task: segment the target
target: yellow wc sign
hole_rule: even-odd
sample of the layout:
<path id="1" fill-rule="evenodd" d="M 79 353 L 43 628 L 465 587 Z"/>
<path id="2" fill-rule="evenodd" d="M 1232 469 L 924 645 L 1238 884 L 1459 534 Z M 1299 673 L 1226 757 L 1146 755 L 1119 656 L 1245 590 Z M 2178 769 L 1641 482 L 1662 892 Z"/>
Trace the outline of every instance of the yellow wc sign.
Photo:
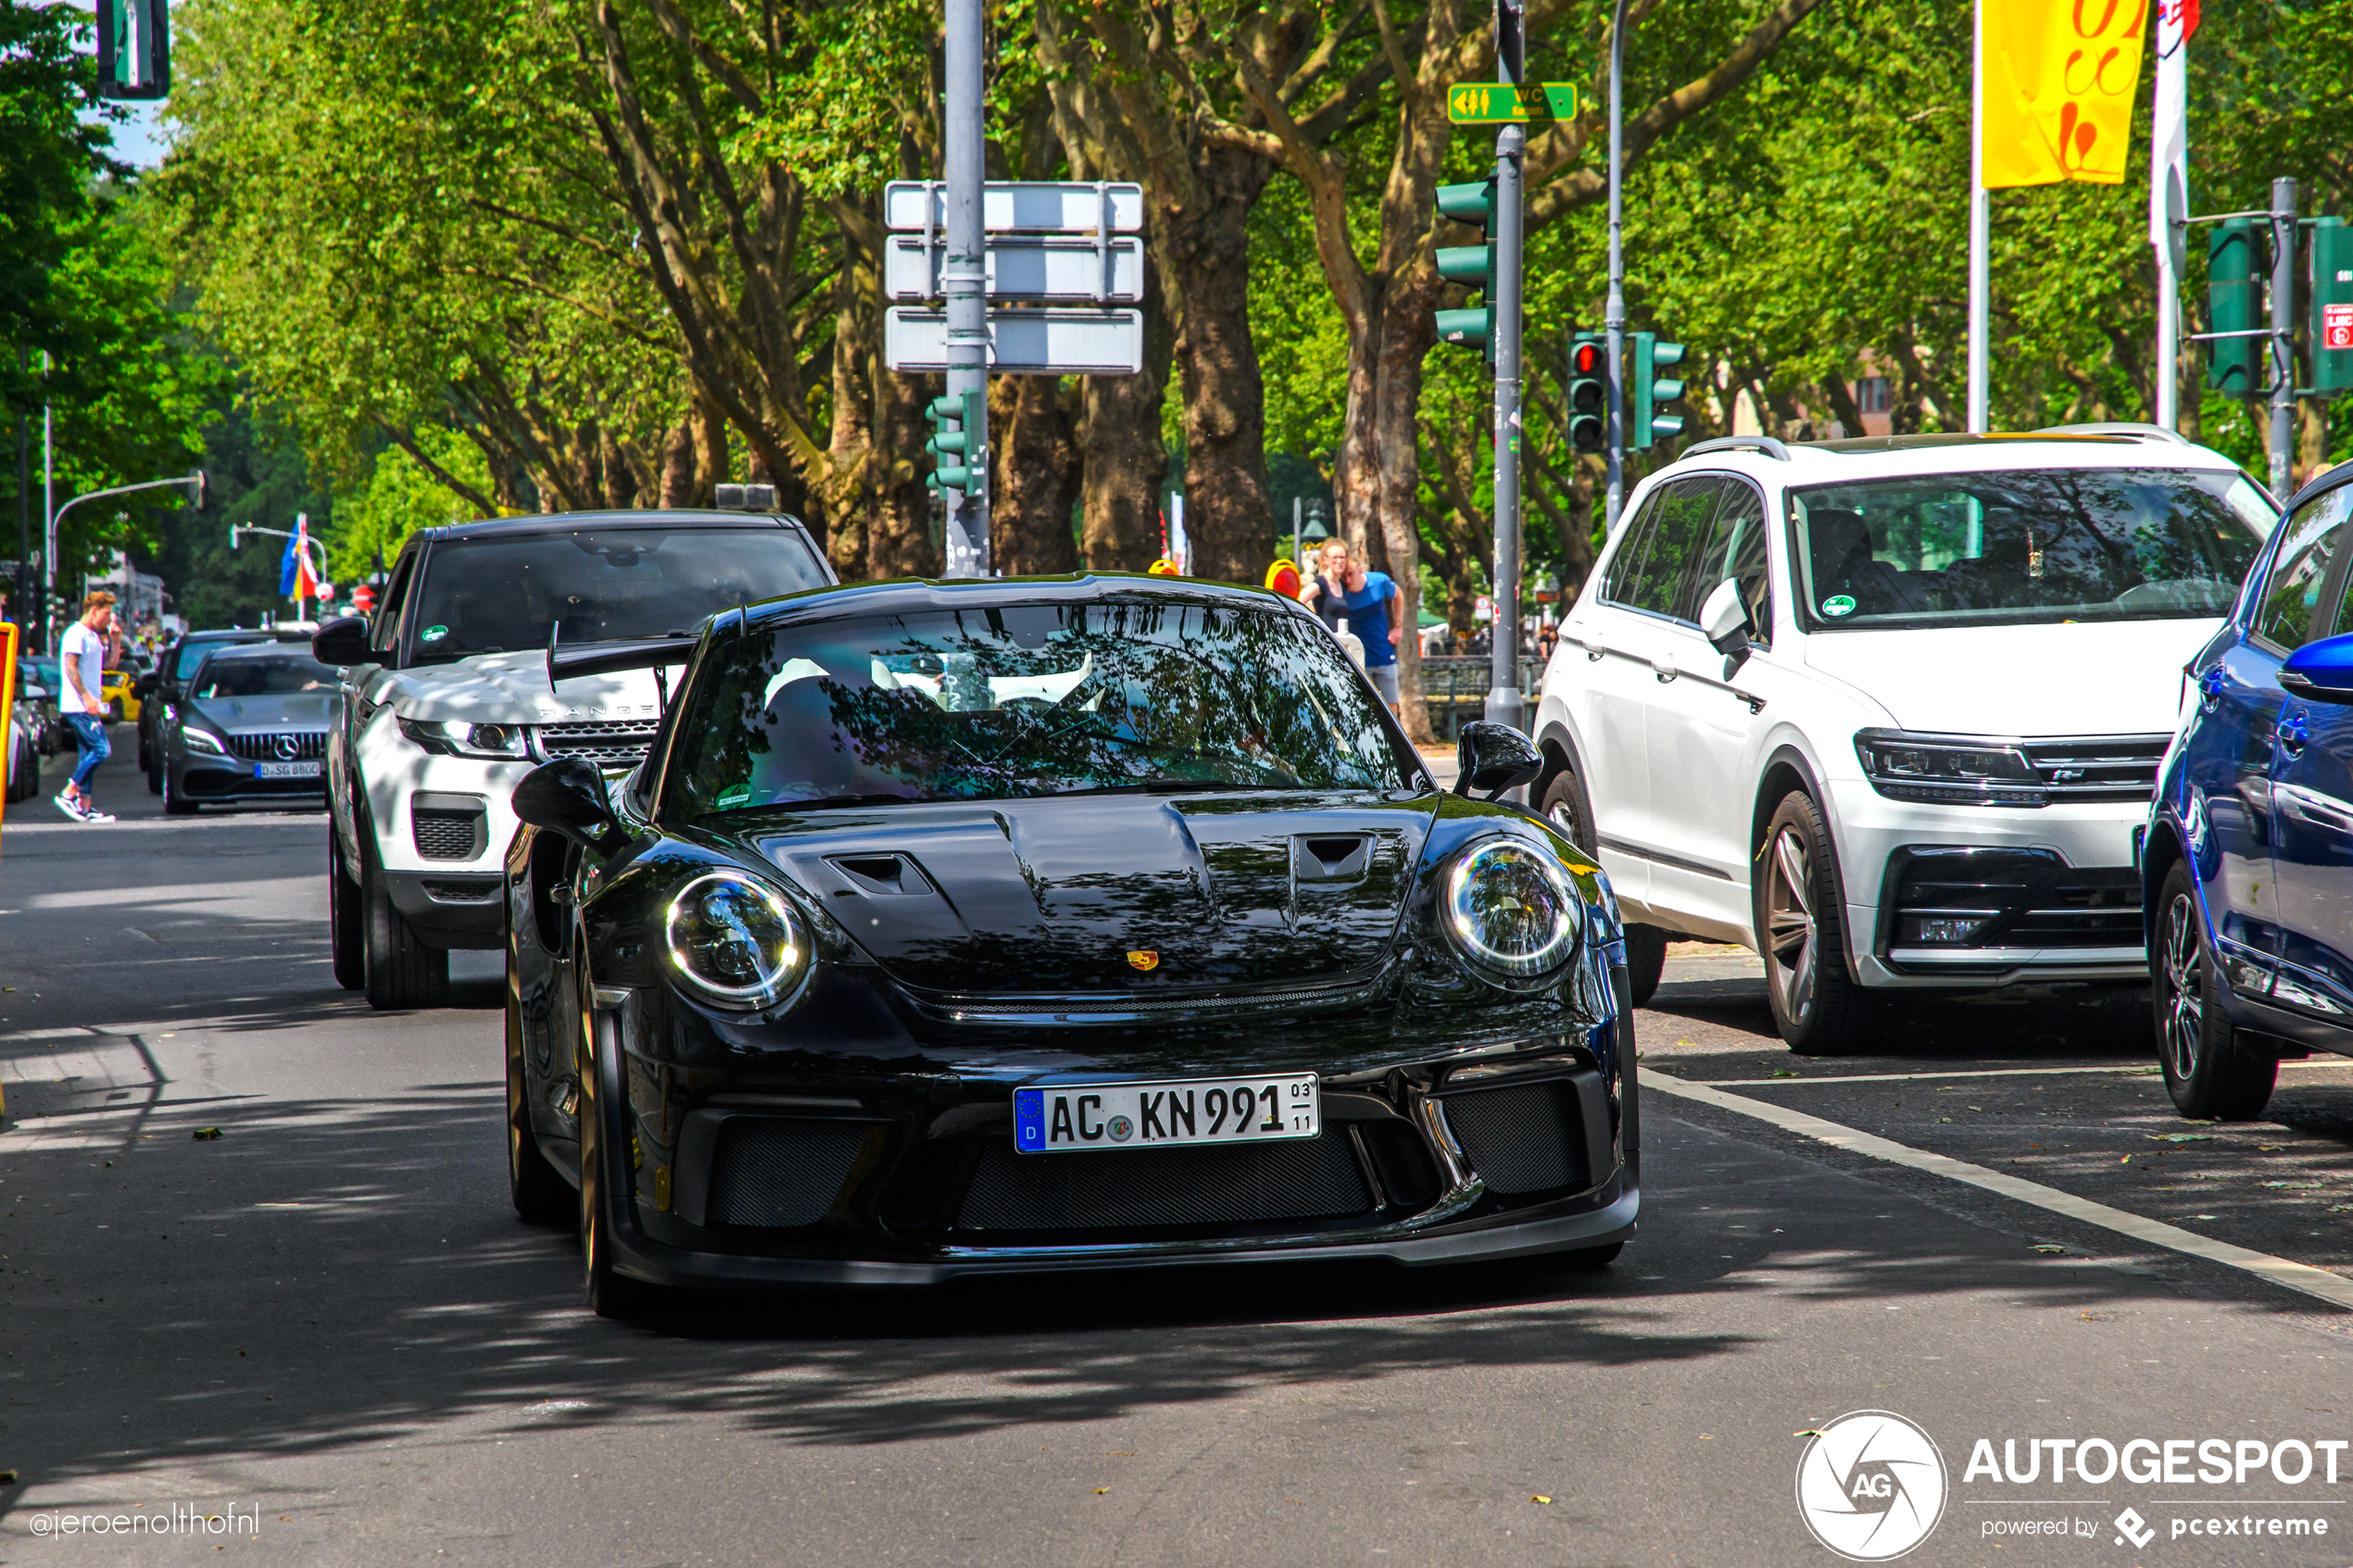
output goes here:
<path id="1" fill-rule="evenodd" d="M 1981 0 L 1984 80 L 1981 123 L 1983 186 L 1996 188 L 2074 181 L 2117 183 L 2123 180 L 2147 13 L 2146 0 Z"/>

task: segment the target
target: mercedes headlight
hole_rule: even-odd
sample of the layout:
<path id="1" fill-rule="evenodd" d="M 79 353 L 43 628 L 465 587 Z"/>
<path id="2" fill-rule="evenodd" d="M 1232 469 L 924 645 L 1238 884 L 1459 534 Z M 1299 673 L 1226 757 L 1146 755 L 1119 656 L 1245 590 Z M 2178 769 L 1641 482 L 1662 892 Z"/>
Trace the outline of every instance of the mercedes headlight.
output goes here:
<path id="1" fill-rule="evenodd" d="M 719 870 L 697 877 L 678 893 L 668 909 L 665 929 L 667 953 L 673 969 L 694 992 L 718 1006 L 748 1010 L 770 1006 L 790 993 L 807 971 L 810 947 L 800 920 L 780 894 L 746 874 Z"/>
<path id="2" fill-rule="evenodd" d="M 434 754 L 489 759 L 527 759 L 530 755 L 525 730 L 521 725 L 472 723 L 464 721 L 414 721 L 403 718 L 398 721 L 399 729 L 406 738 Z"/>
<path id="3" fill-rule="evenodd" d="M 1444 876 L 1442 923 L 1458 950 L 1476 966 L 1507 977 L 1527 978 L 1551 972 L 1567 963 L 1576 953 L 1583 917 L 1582 904 L 1564 870 L 1552 856 L 1532 846 L 1511 840 L 1491 840 L 1459 856 Z"/>
<path id="4" fill-rule="evenodd" d="M 208 732 L 192 727 L 182 729 L 182 744 L 188 750 L 208 754 L 225 756 L 228 750 L 220 739 Z"/>

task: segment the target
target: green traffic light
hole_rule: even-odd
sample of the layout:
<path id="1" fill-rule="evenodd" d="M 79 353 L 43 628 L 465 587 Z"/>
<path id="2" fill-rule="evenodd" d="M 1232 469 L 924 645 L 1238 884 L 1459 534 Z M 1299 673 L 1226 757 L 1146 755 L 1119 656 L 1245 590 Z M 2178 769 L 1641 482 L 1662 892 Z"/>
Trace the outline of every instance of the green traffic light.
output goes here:
<path id="1" fill-rule="evenodd" d="M 1491 239 L 1478 245 L 1440 247 L 1435 254 L 1436 267 L 1441 278 L 1482 294 L 1485 302 L 1478 307 L 1437 311 L 1435 324 L 1440 341 L 1479 349 L 1492 362 L 1496 321 L 1493 303 L 1496 284 L 1497 245 Z M 1436 205 L 1441 217 L 1477 229 L 1491 231 L 1494 216 L 1495 182 L 1491 177 L 1488 181 L 1441 186 L 1436 193 Z"/>
<path id="2" fill-rule="evenodd" d="M 2218 224 L 2208 239 L 2208 292 L 2210 330 L 2218 333 L 2253 332 L 2260 326 L 2260 273 L 2256 261 L 2256 223 L 2248 219 L 2232 219 Z M 2259 370 L 2259 337 L 2221 337 L 2210 342 L 2206 385 L 2229 396 L 2252 397 L 2259 392 L 2263 379 Z"/>
<path id="3" fill-rule="evenodd" d="M 1684 395 L 1687 383 L 1681 379 L 1657 375 L 1655 371 L 1680 364 L 1687 355 L 1687 345 L 1659 340 L 1655 332 L 1640 332 L 1629 334 L 1633 347 L 1632 415 L 1630 421 L 1630 445 L 1645 450 L 1660 440 L 1670 440 L 1681 433 L 1685 422 L 1681 415 L 1658 412 L 1658 405 L 1677 401 Z"/>

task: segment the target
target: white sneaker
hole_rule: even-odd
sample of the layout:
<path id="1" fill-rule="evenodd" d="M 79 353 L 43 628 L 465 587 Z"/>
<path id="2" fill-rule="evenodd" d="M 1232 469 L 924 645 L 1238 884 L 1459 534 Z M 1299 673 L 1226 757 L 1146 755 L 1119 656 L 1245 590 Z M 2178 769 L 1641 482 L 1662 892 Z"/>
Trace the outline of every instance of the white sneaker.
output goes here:
<path id="1" fill-rule="evenodd" d="M 66 815 L 74 820 L 87 822 L 90 819 L 90 813 L 87 808 L 62 793 L 54 798 L 54 802 Z"/>
<path id="2" fill-rule="evenodd" d="M 116 816 L 93 807 L 85 807 L 82 819 L 86 823 L 98 824 L 115 823 L 118 820 Z"/>

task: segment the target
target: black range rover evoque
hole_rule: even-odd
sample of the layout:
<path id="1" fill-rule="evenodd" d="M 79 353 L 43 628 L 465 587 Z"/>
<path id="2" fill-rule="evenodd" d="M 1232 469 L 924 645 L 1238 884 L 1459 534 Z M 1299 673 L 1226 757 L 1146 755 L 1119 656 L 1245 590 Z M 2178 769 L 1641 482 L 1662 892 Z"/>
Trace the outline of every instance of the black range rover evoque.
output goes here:
<path id="1" fill-rule="evenodd" d="M 1604 874 L 1544 822 L 1491 797 L 1535 774 L 1538 754 L 1509 729 L 1468 726 L 1458 793 L 1442 792 L 1340 647 L 1296 604 L 1264 592 L 1156 578 L 1101 577 L 870 585 L 813 591 L 716 615 L 697 638 L 646 762 L 614 785 L 581 759 L 547 763 L 519 785 L 507 859 L 509 1153 L 512 1200 L 526 1219 L 580 1224 L 591 1305 L 610 1316 L 646 1311 L 665 1286 L 934 1283 L 963 1273 L 1354 1256 L 1417 1264 L 1560 1252 L 1604 1264 L 1632 1233 L 1638 1204 L 1634 1063 L 1620 928 Z M 550 679 L 687 657 L 686 642 L 550 651 Z"/>

